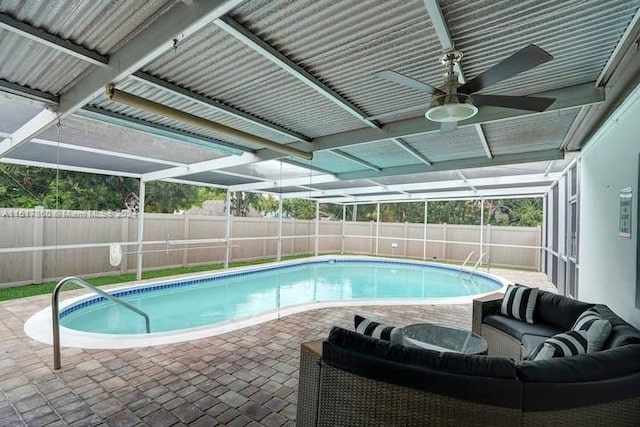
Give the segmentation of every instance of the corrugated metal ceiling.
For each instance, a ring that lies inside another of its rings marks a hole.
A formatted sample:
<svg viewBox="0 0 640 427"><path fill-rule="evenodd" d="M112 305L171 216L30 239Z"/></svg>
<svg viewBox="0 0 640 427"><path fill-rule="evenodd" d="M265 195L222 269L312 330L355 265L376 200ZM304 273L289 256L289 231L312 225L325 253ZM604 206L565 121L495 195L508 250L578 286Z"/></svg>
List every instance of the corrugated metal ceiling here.
<svg viewBox="0 0 640 427"><path fill-rule="evenodd" d="M376 115L429 102L429 97L372 75L389 68L438 87L442 83L441 45L422 1L299 0L294 2L249 0L231 12L230 16L367 114ZM579 1L525 0L520 2L489 0L440 0L440 6L455 46L465 53L462 65L467 80L532 42L551 53L555 60L482 91L497 94L528 94L595 81L639 7L640 0ZM366 124L212 23L191 35L143 68L147 73L312 139L368 128ZM99 2L46 2L13 0L0 3L1 12L108 56L178 3L174 0ZM469 159L488 159L481 137L485 138L493 156L559 150L580 109L570 109L483 123L480 129L462 124L455 132L410 133L401 139L434 164ZM38 136L43 139L58 140L87 149L106 150L170 162L195 163L227 156L219 152L73 116ZM0 28L0 79L55 94L62 94L94 67L90 64ZM426 164L391 140L351 145L347 136L340 151L370 164L373 169L328 150L315 152L312 161L295 161L329 173L351 177L377 173L373 168L401 170ZM121 90L285 145L296 139L240 119L134 78L118 83ZM219 185L236 185L253 182L251 176L278 180L309 176L310 185L323 190L376 185L370 181L334 182L313 185L313 172L274 161L226 169L247 178L206 172L188 175L192 179ZM108 101L101 95L92 104L102 109L203 136L222 139L253 152L258 146ZM569 160L546 162L463 170L466 178L560 171ZM409 183L461 180L454 171L445 171L375 178L382 186ZM35 107L26 104L0 118L0 132L14 132ZM114 166L113 155L101 162L92 153L64 151L64 159L75 165L86 155L86 165ZM51 151L51 146L27 144L12 155L41 157ZM139 167L122 158L117 170L158 170L143 159ZM388 123L425 114L423 109L386 116L381 122ZM0 97L0 109L11 109L6 104ZM296 184L287 189L302 191Z"/></svg>

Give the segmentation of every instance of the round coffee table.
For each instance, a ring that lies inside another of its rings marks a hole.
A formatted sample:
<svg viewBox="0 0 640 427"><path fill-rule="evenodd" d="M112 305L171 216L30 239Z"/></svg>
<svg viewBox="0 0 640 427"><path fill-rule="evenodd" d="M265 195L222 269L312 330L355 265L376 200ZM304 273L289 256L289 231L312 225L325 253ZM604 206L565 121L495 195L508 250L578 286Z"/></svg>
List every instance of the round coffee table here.
<svg viewBox="0 0 640 427"><path fill-rule="evenodd" d="M413 324L402 328L404 343L410 345L433 350L464 353L467 354L487 354L487 342L480 336L469 331L452 327L428 323L421 324Z"/></svg>

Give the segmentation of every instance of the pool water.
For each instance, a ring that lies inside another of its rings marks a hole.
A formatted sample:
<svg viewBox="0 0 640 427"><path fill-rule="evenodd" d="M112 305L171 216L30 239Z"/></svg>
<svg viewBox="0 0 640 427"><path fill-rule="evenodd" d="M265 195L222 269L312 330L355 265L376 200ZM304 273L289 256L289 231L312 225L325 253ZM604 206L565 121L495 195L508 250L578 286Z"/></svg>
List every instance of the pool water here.
<svg viewBox="0 0 640 427"><path fill-rule="evenodd" d="M410 300L467 296L497 291L503 284L489 276L465 272L461 275L459 269L418 263L383 261L341 260L323 260L220 275L151 286L147 286L112 293L135 307L147 313L150 319L151 332L171 331L199 327L257 315L285 307L316 302L370 300ZM143 318L121 306L101 297L90 297L61 311L61 323L64 327L87 332L113 334L142 334L146 332Z"/></svg>

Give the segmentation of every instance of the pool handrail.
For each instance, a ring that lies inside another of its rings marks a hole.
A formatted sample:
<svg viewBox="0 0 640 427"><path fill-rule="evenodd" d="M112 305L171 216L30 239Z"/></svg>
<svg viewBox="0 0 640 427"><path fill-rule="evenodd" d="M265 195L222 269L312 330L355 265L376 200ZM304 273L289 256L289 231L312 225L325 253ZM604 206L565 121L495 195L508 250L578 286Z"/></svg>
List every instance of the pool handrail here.
<svg viewBox="0 0 640 427"><path fill-rule="evenodd" d="M139 309L108 293L75 276L70 276L64 278L58 282L53 291L52 296L52 313L53 345L54 367L56 370L61 368L60 352L60 335L59 312L59 293L63 285L67 283L72 282L84 288L92 291L142 316L145 320L146 332L150 334L150 325L149 316L144 312Z"/></svg>

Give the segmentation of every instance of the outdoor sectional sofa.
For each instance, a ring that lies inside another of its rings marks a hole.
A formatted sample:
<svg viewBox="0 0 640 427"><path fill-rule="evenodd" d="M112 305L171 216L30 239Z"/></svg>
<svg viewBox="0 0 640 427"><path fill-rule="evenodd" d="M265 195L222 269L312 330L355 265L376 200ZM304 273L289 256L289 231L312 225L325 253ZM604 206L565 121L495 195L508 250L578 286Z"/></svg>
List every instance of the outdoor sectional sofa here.
<svg viewBox="0 0 640 427"><path fill-rule="evenodd" d="M534 318L536 322L531 324L502 316L500 310L503 294L496 294L473 301L473 331L484 336L488 344L488 355L468 355L396 345L337 327L332 329L327 339L302 344L301 353L297 426L426 426L432 425L555 426L636 426L640 424L640 332L622 320L606 306L588 304L547 292L540 292ZM612 331L602 350L575 356L535 361L521 360L535 346L557 332L569 330L580 314L591 306L612 323Z"/></svg>

